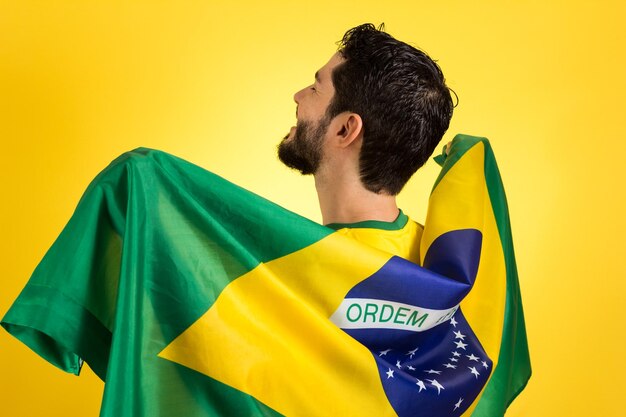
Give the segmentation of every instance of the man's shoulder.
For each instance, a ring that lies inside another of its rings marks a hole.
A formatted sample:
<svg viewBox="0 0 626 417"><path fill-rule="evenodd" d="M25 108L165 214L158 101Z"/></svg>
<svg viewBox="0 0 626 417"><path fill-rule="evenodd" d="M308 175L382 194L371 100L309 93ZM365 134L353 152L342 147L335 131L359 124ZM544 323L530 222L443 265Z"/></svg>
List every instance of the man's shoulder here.
<svg viewBox="0 0 626 417"><path fill-rule="evenodd" d="M415 262L419 262L419 246L424 226L406 216L402 223L401 227L375 227L377 223L371 223L364 228L362 224L357 227L344 227L337 230L336 232L383 251Z"/></svg>

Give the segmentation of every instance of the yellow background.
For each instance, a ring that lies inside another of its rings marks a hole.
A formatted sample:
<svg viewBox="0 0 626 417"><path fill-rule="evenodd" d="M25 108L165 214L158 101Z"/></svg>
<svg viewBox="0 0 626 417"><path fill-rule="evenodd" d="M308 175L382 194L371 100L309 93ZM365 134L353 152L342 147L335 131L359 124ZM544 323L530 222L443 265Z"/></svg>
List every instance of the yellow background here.
<svg viewBox="0 0 626 417"><path fill-rule="evenodd" d="M312 81L314 72L326 62L346 29L364 22L385 23L390 34L425 49L442 67L460 102L445 141L458 132L490 137L497 156L508 195L534 373L527 388L510 408L506 416L623 416L626 385L626 325L622 315L626 300L625 139L626 82L625 33L626 9L625 2L505 1L407 1L403 2L359 1L182 1L73 1L3 1L0 5L0 153L2 288L0 295L0 315L4 314L45 252L68 219L89 180L119 153L140 146L159 148L192 161L307 217L320 220L312 180L289 172L275 158L275 145L295 122L293 93ZM97 416L103 384L86 368L80 379L56 370L2 330L0 334L0 414L4 416ZM423 222L427 196L438 170L431 161L405 188L399 200L406 213Z"/></svg>

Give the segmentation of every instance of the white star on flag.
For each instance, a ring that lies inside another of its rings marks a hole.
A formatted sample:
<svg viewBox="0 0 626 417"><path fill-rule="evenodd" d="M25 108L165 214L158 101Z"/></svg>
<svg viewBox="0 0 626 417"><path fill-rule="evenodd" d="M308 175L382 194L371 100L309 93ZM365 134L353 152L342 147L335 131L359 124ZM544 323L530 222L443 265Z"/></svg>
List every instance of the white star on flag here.
<svg viewBox="0 0 626 417"><path fill-rule="evenodd" d="M408 369L413 371L417 369L412 366L410 365L409 364Z"/></svg>
<svg viewBox="0 0 626 417"><path fill-rule="evenodd" d="M387 378L387 379L395 377L394 376L394 372L391 368L386 372Z"/></svg>
<svg viewBox="0 0 626 417"><path fill-rule="evenodd" d="M410 355L410 359L412 359L418 349L419 348L416 348L412 350L407 353L406 355Z"/></svg>
<svg viewBox="0 0 626 417"><path fill-rule="evenodd" d="M487 362L486 361L482 361L482 365L486 368L489 368L489 366Z"/></svg>
<svg viewBox="0 0 626 417"><path fill-rule="evenodd" d="M426 389L425 385L422 380L417 379L416 385L418 385L419 389L418 393Z"/></svg>
<svg viewBox="0 0 626 417"><path fill-rule="evenodd" d="M478 361L479 359L479 357L473 355L473 353L469 355L464 355L470 359L468 360L474 361Z"/></svg>
<svg viewBox="0 0 626 417"><path fill-rule="evenodd" d="M445 389L436 379L434 380L427 380L429 379L425 380L429 382L438 389L438 396L440 393L441 389Z"/></svg>
<svg viewBox="0 0 626 417"><path fill-rule="evenodd" d="M460 398L457 403L456 403L453 411L459 408L463 400L463 398Z"/></svg>
<svg viewBox="0 0 626 417"><path fill-rule="evenodd" d="M462 355L458 352L454 351L451 353L456 357L458 357Z"/></svg>
<svg viewBox="0 0 626 417"><path fill-rule="evenodd" d="M449 360L454 362L458 362L458 359L456 357L452 357L450 358L449 359Z"/></svg>
<svg viewBox="0 0 626 417"><path fill-rule="evenodd" d="M461 341L457 341L459 342L453 342L456 344L457 348L463 349L465 350L467 345L468 344L466 344Z"/></svg>
<svg viewBox="0 0 626 417"><path fill-rule="evenodd" d="M385 356L389 351L390 353L391 349L385 349L387 350L380 351L379 356L379 357L381 356Z"/></svg>
<svg viewBox="0 0 626 417"><path fill-rule="evenodd" d="M437 371L437 370L430 369L430 370L423 371L429 374L441 374L441 371Z"/></svg>
<svg viewBox="0 0 626 417"><path fill-rule="evenodd" d="M480 375L478 371L477 371L475 367L468 367L469 370L470 368L471 373L475 375L476 379Z"/></svg>
<svg viewBox="0 0 626 417"><path fill-rule="evenodd" d="M465 340L463 339L467 336L465 335L464 335L459 331L454 331L455 337L455 339L460 339Z"/></svg>
<svg viewBox="0 0 626 417"><path fill-rule="evenodd" d="M396 365L397 368L401 369L401 365L400 360L397 360Z"/></svg>
<svg viewBox="0 0 626 417"><path fill-rule="evenodd" d="M451 325L452 324L455 328L458 323L453 316L450 321Z"/></svg>
<svg viewBox="0 0 626 417"><path fill-rule="evenodd" d="M447 363L442 366L445 366L447 368L457 369L456 368L456 366L452 364L448 363Z"/></svg>

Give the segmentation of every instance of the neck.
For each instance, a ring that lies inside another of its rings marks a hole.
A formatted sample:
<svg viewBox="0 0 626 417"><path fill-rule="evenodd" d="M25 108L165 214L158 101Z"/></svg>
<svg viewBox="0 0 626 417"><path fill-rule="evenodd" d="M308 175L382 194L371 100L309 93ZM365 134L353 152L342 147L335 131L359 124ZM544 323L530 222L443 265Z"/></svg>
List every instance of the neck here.
<svg viewBox="0 0 626 417"><path fill-rule="evenodd" d="M323 177L315 176L315 183L324 225L335 223L352 223L369 220L375 220L389 222L393 221L397 218L399 211L396 202L395 196L374 193L365 189L358 178L344 181L327 181Z"/></svg>

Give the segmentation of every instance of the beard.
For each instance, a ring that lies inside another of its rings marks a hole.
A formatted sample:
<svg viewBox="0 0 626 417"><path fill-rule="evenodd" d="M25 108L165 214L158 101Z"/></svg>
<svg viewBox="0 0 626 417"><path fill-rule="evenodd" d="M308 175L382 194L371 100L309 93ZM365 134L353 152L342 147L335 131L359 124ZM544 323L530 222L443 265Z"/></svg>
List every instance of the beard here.
<svg viewBox="0 0 626 417"><path fill-rule="evenodd" d="M323 117L315 123L308 121L302 121L298 122L294 136L289 140L289 134L286 135L278 146L278 156L280 161L290 168L297 170L303 175L315 174L320 164L322 157L322 142L330 121L328 117Z"/></svg>

